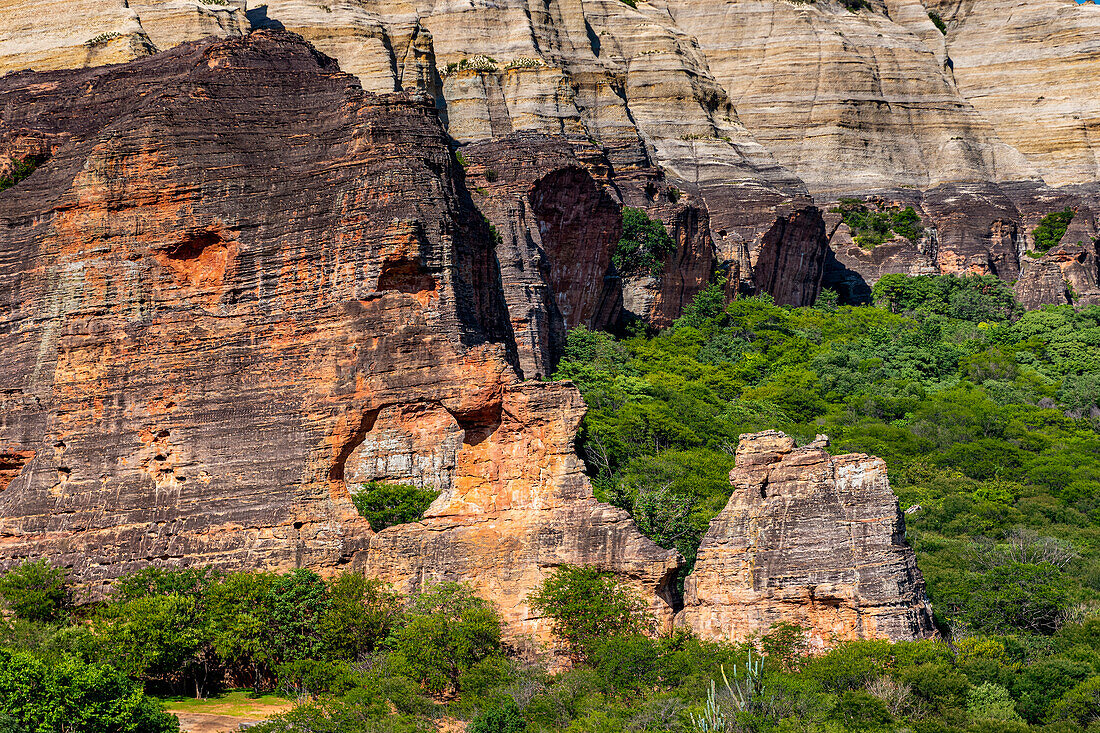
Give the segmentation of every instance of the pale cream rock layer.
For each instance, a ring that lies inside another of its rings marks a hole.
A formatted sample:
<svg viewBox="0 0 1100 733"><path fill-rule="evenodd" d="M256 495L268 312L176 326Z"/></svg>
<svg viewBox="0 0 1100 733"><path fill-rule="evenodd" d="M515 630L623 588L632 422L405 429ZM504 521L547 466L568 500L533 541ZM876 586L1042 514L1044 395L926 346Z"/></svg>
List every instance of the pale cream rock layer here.
<svg viewBox="0 0 1100 733"><path fill-rule="evenodd" d="M943 69L942 46L928 30L931 21L918 22L919 9L897 2L896 13L915 25L920 35L889 19L884 5L854 13L829 0L803 4L765 0L708 1L669 0L669 10L681 28L697 37L715 77L726 88L742 122L781 162L800 176L815 195L905 187L928 188L946 182L978 180L1015 180L1035 177L1035 169L1017 152L1003 142L979 113L957 93Z"/></svg>
<svg viewBox="0 0 1100 733"><path fill-rule="evenodd" d="M0 74L19 69L49 70L119 63L167 49L180 43L208 36L228 37L241 36L249 27L244 8L244 0L225 0L225 4L206 3L199 0L77 0L62 4L40 0L0 0Z"/></svg>
<svg viewBox="0 0 1100 733"><path fill-rule="evenodd" d="M961 93L991 122L1003 140L1027 156L1049 185L1096 182L1100 177L1100 6L1090 3L1078 5L1072 0L954 0L930 4L948 24L947 44L955 81Z"/></svg>

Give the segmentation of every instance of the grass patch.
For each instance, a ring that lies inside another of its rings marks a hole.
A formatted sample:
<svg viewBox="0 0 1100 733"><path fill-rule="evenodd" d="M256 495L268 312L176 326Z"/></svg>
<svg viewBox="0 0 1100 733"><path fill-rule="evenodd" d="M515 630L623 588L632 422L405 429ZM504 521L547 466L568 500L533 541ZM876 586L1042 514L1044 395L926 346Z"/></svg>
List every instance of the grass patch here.
<svg viewBox="0 0 1100 733"><path fill-rule="evenodd" d="M198 699L190 697L172 696L158 697L169 711L179 713L194 713L240 717L266 717L278 712L289 709L293 706L293 701L280 696L269 694L253 697L253 689L239 689L229 691L204 699Z"/></svg>

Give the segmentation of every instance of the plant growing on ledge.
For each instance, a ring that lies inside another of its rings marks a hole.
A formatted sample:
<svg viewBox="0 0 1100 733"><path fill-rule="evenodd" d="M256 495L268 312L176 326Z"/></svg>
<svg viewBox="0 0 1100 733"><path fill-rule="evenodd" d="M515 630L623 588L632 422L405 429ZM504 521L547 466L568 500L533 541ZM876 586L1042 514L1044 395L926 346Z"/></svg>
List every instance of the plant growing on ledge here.
<svg viewBox="0 0 1100 733"><path fill-rule="evenodd" d="M612 255L612 260L619 272L624 275L648 274L654 277L659 276L663 262L677 248L660 220L651 219L643 210L624 206L622 210L622 235Z"/></svg>
<svg viewBox="0 0 1100 733"><path fill-rule="evenodd" d="M406 484L386 484L375 480L363 485L361 490L352 494L352 499L361 516L368 520L375 532L390 526L418 521L434 500L439 496L439 492Z"/></svg>
<svg viewBox="0 0 1100 733"><path fill-rule="evenodd" d="M8 174L0 177L0 191L3 191L16 185L34 172L40 161L36 158L32 156L18 160L11 159L11 169Z"/></svg>
<svg viewBox="0 0 1100 733"><path fill-rule="evenodd" d="M853 198L842 198L832 211L842 215L842 220L850 227L855 243L864 249L869 250L887 241L894 233L915 242L919 239L924 230L919 216L912 207L902 208L896 205L876 204L876 210L872 211L863 201Z"/></svg>
<svg viewBox="0 0 1100 733"><path fill-rule="evenodd" d="M929 11L928 16L931 21L941 33L941 34L946 35L947 31L946 25L939 14L934 11Z"/></svg>
<svg viewBox="0 0 1100 733"><path fill-rule="evenodd" d="M1060 242L1075 214L1073 209L1067 207L1063 210L1046 215L1032 233L1036 252L1045 253Z"/></svg>

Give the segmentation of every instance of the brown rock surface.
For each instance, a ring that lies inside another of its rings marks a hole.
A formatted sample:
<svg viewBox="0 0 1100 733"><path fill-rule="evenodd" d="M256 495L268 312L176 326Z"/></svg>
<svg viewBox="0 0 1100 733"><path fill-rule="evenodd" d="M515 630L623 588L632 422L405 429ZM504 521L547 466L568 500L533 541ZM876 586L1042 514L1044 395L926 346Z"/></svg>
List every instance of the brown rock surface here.
<svg viewBox="0 0 1100 733"><path fill-rule="evenodd" d="M610 166L599 150L586 141L571 143L561 138L529 133L516 133L500 139L467 145L462 151L473 201L492 223L500 237L497 248L505 294L523 374L535 378L552 375L564 344L566 330L580 325L599 330L614 324L621 309L622 294L618 278L611 277L611 253L621 231L620 207L605 185ZM574 147L581 149L581 158L574 151Z"/></svg>
<svg viewBox="0 0 1100 733"><path fill-rule="evenodd" d="M820 291L828 245L825 233L825 225L821 212L816 208L808 207L778 219L764 235L752 263L754 293L769 292L779 305L813 305Z"/></svg>
<svg viewBox="0 0 1100 733"><path fill-rule="evenodd" d="M572 385L519 382L509 321L489 228L470 203L432 101L399 95L375 97L294 35L263 31L243 39L189 44L131 64L84 70L9 74L0 81L0 159L25 150L49 156L32 175L0 196L0 440L0 567L43 555L68 568L87 596L95 597L112 578L147 564L211 564L222 568L365 567L408 586L434 576L470 580L488 597L504 599L503 611L512 631L534 628L521 597L547 569L561 562L594 563L626 574L667 619L666 582L679 560L642 536L624 512L596 503L571 446L583 404ZM444 489L425 524L373 534L349 501L348 482L403 478Z"/></svg>
<svg viewBox="0 0 1100 733"><path fill-rule="evenodd" d="M884 461L861 454L829 456L824 436L799 449L790 437L774 430L742 436L736 452L737 467L729 474L734 491L724 510L712 521L700 547L695 568L685 581L685 607L677 619L706 639L741 640L767 632L772 623L783 621L798 624L807 629L812 646L819 648L844 640L881 638L900 641L935 635L923 583L913 552L904 539L904 520L888 482Z"/></svg>

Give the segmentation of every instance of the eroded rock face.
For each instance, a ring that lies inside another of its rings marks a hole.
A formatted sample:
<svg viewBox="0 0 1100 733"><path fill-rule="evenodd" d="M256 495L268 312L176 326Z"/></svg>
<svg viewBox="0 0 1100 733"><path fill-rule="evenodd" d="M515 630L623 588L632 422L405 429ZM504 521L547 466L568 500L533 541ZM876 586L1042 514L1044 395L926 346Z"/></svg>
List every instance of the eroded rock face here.
<svg viewBox="0 0 1100 733"><path fill-rule="evenodd" d="M501 265L503 286L524 376L539 378L552 374L564 345L566 329L580 326L599 330L614 325L621 310L622 293L618 278L612 276L611 255L621 231L620 205L606 188L609 165L598 149L586 141L570 142L558 137L520 132L497 140L467 145L461 152L472 200L495 227L500 239L496 250ZM573 147L582 149L579 157Z"/></svg>
<svg viewBox="0 0 1100 733"><path fill-rule="evenodd" d="M666 580L679 558L643 537L624 512L596 503L571 446L583 406L572 385L520 381L511 323L489 226L472 205L431 98L371 95L295 35L261 30L243 39L187 44L130 64L71 71L9 74L0 81L0 159L31 152L43 160L35 172L0 197L0 460L0 567L43 555L68 568L86 597L96 597L113 578L146 565L212 565L225 569L364 568L409 587L435 577L468 580L488 598L499 599L511 633L537 629L522 598L554 564L591 562L624 574L667 620ZM443 490L424 524L374 534L350 502L349 487L374 478L411 481Z"/></svg>
<svg viewBox="0 0 1100 733"><path fill-rule="evenodd" d="M1100 172L1100 97L1094 91L1100 68L1100 6L1068 0L989 0L934 0L925 4L939 13L947 24L946 49L951 61L951 74L960 93L992 124L1001 139L1025 155L1047 183L1054 186L1098 181Z"/></svg>
<svg viewBox="0 0 1100 733"><path fill-rule="evenodd" d="M77 0L59 5L48 0L0 0L0 73L21 69L53 70L124 62L170 48L180 43L209 36L238 37L250 30L243 0L228 0L218 3L195 0Z"/></svg>
<svg viewBox="0 0 1100 733"><path fill-rule="evenodd" d="M823 217L818 209L809 206L777 220L762 238L760 247L752 261L753 289L755 293L769 292L778 304L800 306L813 304L820 291L828 245Z"/></svg>
<svg viewBox="0 0 1100 733"><path fill-rule="evenodd" d="M736 452L737 467L729 475L734 492L724 510L713 520L700 548L695 568L685 581L685 607L677 619L704 638L736 641L765 633L774 622L790 622L803 626L817 649L852 639L909 640L934 636L930 609L913 551L904 540L904 520L887 479L884 461L861 454L829 456L824 436L799 449L791 438L775 430L742 436Z"/></svg>
<svg viewBox="0 0 1100 733"><path fill-rule="evenodd" d="M924 189L952 181L1037 179L1036 171L1020 153L1003 142L989 123L956 90L945 67L942 40L917 0L899 0L854 13L835 2L792 3L775 0L760 2L720 2L716 0L668 0L669 9L679 26L698 39L714 76L733 100L740 121L783 165L797 173L815 195L882 190L904 185Z"/></svg>

